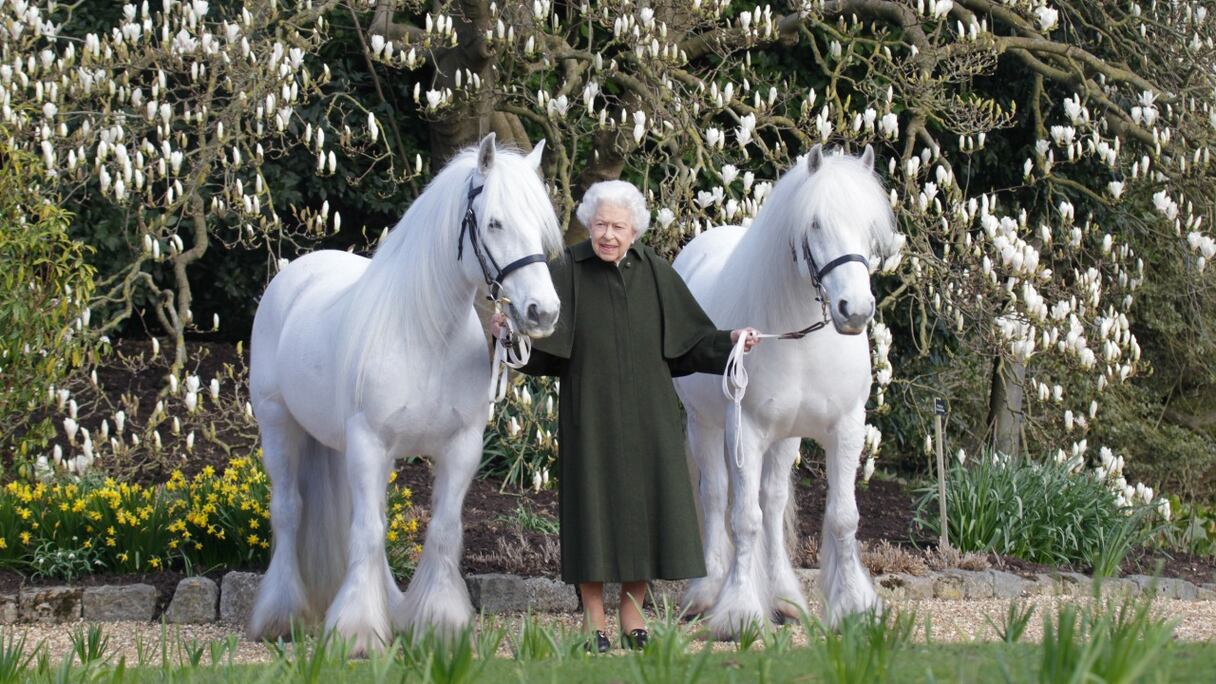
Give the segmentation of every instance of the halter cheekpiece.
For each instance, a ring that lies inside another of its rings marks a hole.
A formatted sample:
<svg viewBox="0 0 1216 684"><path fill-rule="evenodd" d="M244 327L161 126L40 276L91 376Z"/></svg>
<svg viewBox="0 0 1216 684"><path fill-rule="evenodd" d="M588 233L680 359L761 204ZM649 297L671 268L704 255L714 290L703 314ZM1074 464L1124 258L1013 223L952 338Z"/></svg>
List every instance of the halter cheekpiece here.
<svg viewBox="0 0 1216 684"><path fill-rule="evenodd" d="M496 313L502 303L510 303L508 299L502 296L502 282L513 272L529 264L547 262L545 256L539 253L527 255L500 267L481 236L473 201L484 189L484 185L475 186L470 178L466 209L461 224L458 243L457 260L462 261L466 233L480 267L485 282L489 290L488 297L494 304ZM505 334L495 340L489 400L491 404L501 401L505 396L509 385L508 368L519 368L526 364L530 356L531 340L525 335L516 335L513 320L508 315L505 325Z"/></svg>
<svg viewBox="0 0 1216 684"><path fill-rule="evenodd" d="M534 263L543 263L547 261L544 255L539 253L527 255L509 263L501 268L482 238L473 204L473 200L483 191L485 185L474 186L470 179L466 210L461 225L458 247L457 260L462 260L466 232L474 254L478 260L485 282L489 289L489 300L500 301L502 284L508 275L525 266Z"/></svg>
<svg viewBox="0 0 1216 684"><path fill-rule="evenodd" d="M847 263L856 262L863 264L869 270L869 263L866 257L860 254L851 253L842 255L829 262L821 268L818 267L807 238L803 234L801 242L801 255L807 264L812 283L818 292L818 300L823 311L823 319L800 330L777 335L777 339L799 339L826 326L829 320L828 303L828 297L823 284L823 279L833 270ZM798 263L799 255L792 238L790 242L791 255L794 262Z"/></svg>

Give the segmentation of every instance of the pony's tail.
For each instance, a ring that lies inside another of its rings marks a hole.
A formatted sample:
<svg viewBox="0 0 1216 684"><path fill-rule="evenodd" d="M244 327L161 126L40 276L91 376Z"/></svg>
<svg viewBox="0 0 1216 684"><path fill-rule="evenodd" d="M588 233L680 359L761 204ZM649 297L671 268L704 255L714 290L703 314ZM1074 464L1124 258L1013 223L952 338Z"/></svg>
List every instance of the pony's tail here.
<svg viewBox="0 0 1216 684"><path fill-rule="evenodd" d="M789 493L783 516L784 538L787 553L790 558L796 561L798 557L799 544L798 531L798 512L796 482L796 477L789 477Z"/></svg>
<svg viewBox="0 0 1216 684"><path fill-rule="evenodd" d="M347 558L347 547L344 541L348 539L351 520L351 506L347 474L341 453L325 446L310 436L301 450L301 459L298 469L298 485L302 500L301 523L297 540L298 558L302 583L306 594L310 598L312 614L322 617L338 592L346 572Z"/></svg>

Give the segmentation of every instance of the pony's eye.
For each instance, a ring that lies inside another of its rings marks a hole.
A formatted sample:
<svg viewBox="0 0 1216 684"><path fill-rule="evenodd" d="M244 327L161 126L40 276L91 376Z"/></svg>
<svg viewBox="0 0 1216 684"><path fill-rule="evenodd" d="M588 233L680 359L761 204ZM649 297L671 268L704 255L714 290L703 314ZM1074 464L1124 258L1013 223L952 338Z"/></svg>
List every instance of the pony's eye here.
<svg viewBox="0 0 1216 684"><path fill-rule="evenodd" d="M487 225L488 229L501 230L503 226L499 220L495 218L496 219L490 219Z"/></svg>

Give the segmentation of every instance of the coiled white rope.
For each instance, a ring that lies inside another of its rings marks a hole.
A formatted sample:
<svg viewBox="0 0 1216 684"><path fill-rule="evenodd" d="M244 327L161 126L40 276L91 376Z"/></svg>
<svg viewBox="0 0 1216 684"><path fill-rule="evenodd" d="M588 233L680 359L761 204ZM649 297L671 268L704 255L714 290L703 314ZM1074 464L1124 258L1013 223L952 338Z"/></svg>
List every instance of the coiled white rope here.
<svg viewBox="0 0 1216 684"><path fill-rule="evenodd" d="M736 468L743 469L743 460L741 444L741 403L746 391L749 380L748 373L743 363L743 357L747 354L746 347L748 340L748 335L742 334L736 342L730 353L721 381L723 394L733 405L727 407L727 422L730 423L732 408L733 410L733 425L728 425L728 428L733 428L733 455Z"/></svg>
<svg viewBox="0 0 1216 684"><path fill-rule="evenodd" d="M743 357L748 353L747 344L749 338L756 341L764 339L797 340L822 327L818 323L802 330L782 334L753 332L749 335L742 333L730 352L721 382L723 394L732 403L727 408L727 428L733 428L734 463L741 470L743 466L743 456L741 446L741 424L742 412L741 403L745 395L749 380L748 372L743 363Z"/></svg>
<svg viewBox="0 0 1216 684"><path fill-rule="evenodd" d="M529 362L532 345L531 337L521 334L516 334L514 324L508 315L504 320L500 335L495 338L492 378L489 393L489 401L495 405L503 400L510 385L509 370L521 368Z"/></svg>

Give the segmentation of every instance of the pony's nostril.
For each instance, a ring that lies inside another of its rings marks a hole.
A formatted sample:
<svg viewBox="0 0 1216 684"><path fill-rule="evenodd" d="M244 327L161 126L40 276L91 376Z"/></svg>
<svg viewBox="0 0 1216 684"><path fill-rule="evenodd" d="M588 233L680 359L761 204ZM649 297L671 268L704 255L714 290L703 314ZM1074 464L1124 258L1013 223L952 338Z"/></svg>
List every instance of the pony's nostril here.
<svg viewBox="0 0 1216 684"><path fill-rule="evenodd" d="M847 318L849 317L848 308L848 300L841 300L838 304L838 310L843 317Z"/></svg>
<svg viewBox="0 0 1216 684"><path fill-rule="evenodd" d="M541 315L540 310L536 303L532 303L527 306L526 313L527 319L534 324L539 324L541 321Z"/></svg>

